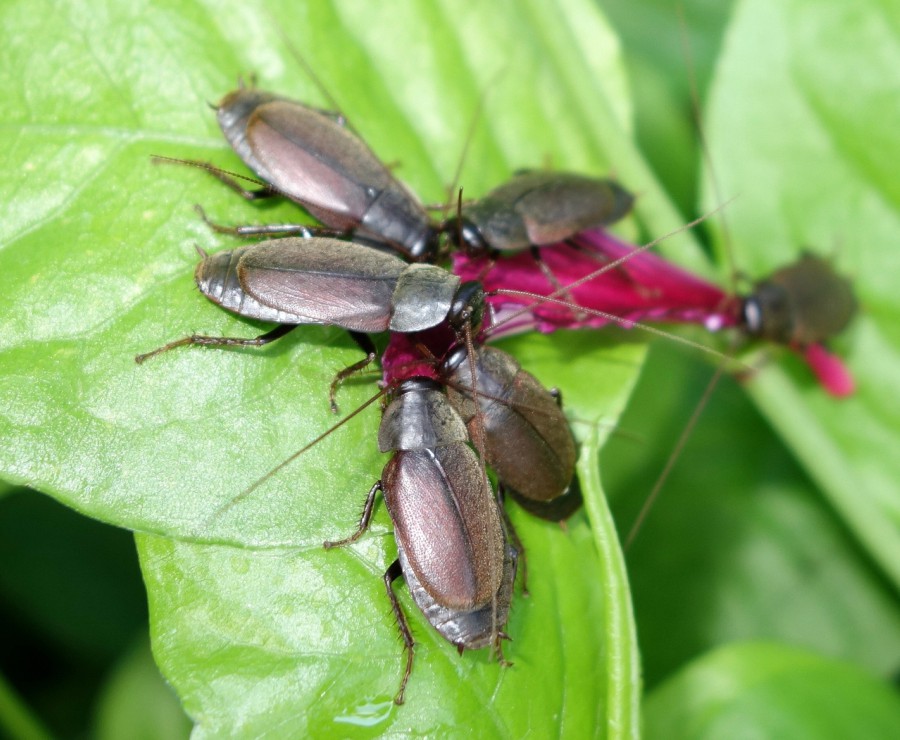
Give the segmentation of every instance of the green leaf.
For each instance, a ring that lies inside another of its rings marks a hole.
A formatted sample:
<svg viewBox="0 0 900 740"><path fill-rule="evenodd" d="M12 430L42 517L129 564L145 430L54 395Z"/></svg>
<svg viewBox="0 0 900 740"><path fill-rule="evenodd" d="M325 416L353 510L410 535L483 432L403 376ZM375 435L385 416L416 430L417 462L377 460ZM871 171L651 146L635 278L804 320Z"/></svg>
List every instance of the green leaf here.
<svg viewBox="0 0 900 740"><path fill-rule="evenodd" d="M850 660L884 677L894 676L900 666L900 612L897 608L898 477L896 468L897 406L891 395L897 365L896 292L889 286L896 271L897 201L881 170L897 157L897 107L879 102L898 86L897 38L898 4L748 3L741 4L728 33L706 121L719 188L706 190L706 208L734 199L712 223L728 222L720 246L736 246L736 268L757 277L793 259L804 247L835 256L837 269L852 276L863 305L860 318L832 347L848 360L860 386L855 398L837 402L823 394L799 360L786 351L771 350L757 360L761 370L745 383L721 382L627 556L647 685L651 688L704 650L734 639L776 639ZM664 466L712 374L673 352L654 350L617 437L605 448L602 471L617 522L627 532ZM776 432L747 404L745 389L757 400ZM673 12L664 22L678 34L678 15ZM658 32L660 23L643 25L648 37ZM635 66L650 66L649 52ZM670 79L672 71L665 67L656 74Z"/></svg>
<svg viewBox="0 0 900 740"><path fill-rule="evenodd" d="M614 349L597 335L521 338L512 347L524 366L561 389L585 447L581 470L590 520L575 519L568 535L513 512L530 553L532 599L514 599L507 671L478 654L458 657L412 612L415 636L423 642L406 706L378 722L358 697L380 704L394 692L400 669L399 648L378 578L394 554L383 509L366 541L348 552L323 554L319 543L351 529L362 497L384 462L373 446L379 415L373 406L252 495L221 509L279 461L330 426L325 389L334 372L359 357L342 332L307 327L262 352L175 351L137 368L132 356L192 331L250 336L264 329L227 316L199 296L191 283L195 244L211 251L232 248L235 241L210 234L189 207L196 201L225 223L292 221L299 211L288 203L258 211L197 170L149 165L149 154L205 159L240 170L206 107L254 71L263 86L316 104L329 105L302 73L276 29L285 28L366 140L426 202L443 202L480 95L486 100L460 179L469 196L479 195L518 168L551 165L599 174L611 170L640 196L637 215L653 237L682 224L631 139L617 40L586 1L466 4L423 1L390 10L348 0L299 6L286 3L8 4L0 10L4 38L0 82L5 101L0 196L8 206L0 227L0 261L8 309L0 319L0 468L6 481L29 484L102 521L154 534L140 537L161 664L202 728L263 727L268 697L284 699L276 716L344 717L402 730L415 714L417 727L431 729L451 715L476 732L520 734L534 725L634 734L635 652L621 562L589 463L596 448L595 424L611 427L638 370L641 346ZM896 232L896 107L890 104L897 77L894 7L795 3L744 4L730 34L710 113L710 132L723 198L739 196L727 210L743 270L762 275L810 243L824 251L841 245L840 267L854 273L866 311L839 347L861 382L857 398L836 405L790 357L768 365L750 387L835 507L845 521L887 573L897 575L896 412L889 395L897 336L890 243ZM853 589L874 603L876 633L896 637L891 606L858 559L851 559ZM870 663L872 639L853 644L861 619L836 639L855 660ZM683 265L704 269L697 244L686 234L668 248ZM314 666L306 658L333 637L329 629L353 634ZM371 395L373 387L357 382L339 397L345 411ZM331 716L317 715L318 678L337 675L327 694ZM478 691L456 706L460 675L471 676ZM736 465L734 477L751 488L760 476ZM535 699L549 684L558 689L556 702ZM887 649L879 671L897 662ZM697 556L717 560L715 546ZM301 576L322 574L307 588Z"/></svg>
<svg viewBox="0 0 900 740"><path fill-rule="evenodd" d="M21 740L44 740L53 736L49 732L33 714L30 708L9 684L4 676L0 673L0 727L11 737Z"/></svg>
<svg viewBox="0 0 900 740"><path fill-rule="evenodd" d="M892 104L900 79L900 26L883 21L900 19L900 6L890 0L870 0L850 6L839 1L741 2L726 41L707 116L710 149L718 180L716 195L709 191L708 204L722 197L737 197L726 213L736 265L752 275L763 275L809 248L825 254L835 251L837 268L853 276L862 311L853 328L835 343L857 379L858 392L840 404L824 395L796 362L768 363L747 389L842 517L896 587L900 585L900 462L894 453L900 443L900 408L886 393L897 374L900 310L894 277L900 270L900 254L892 247L900 226L900 192L892 163L900 158L900 110Z"/></svg>
<svg viewBox="0 0 900 740"><path fill-rule="evenodd" d="M403 727L418 735L464 731L477 737L517 737L530 730L548 734L564 725L583 735L600 728L618 736L613 720L626 713L625 735L636 733L635 696L622 695L619 676L632 687L637 683L628 665L603 660L603 646L613 626L603 618L606 596L599 586L601 572L584 516L578 515L564 534L558 526L514 517L532 562L529 599L516 596L507 630L514 640L505 651L513 666L501 667L484 652L459 655L416 613L405 589L398 588L403 608L412 618L416 643L415 664L402 709L393 704L405 661L380 576L396 554L390 537L375 535L349 550L328 554L321 548L261 550L193 544L147 536L138 539L152 601L154 652L204 736L277 734L287 728L298 735L377 734Z"/></svg>
<svg viewBox="0 0 900 740"><path fill-rule="evenodd" d="M147 635L143 633L141 640L127 652L107 682L96 710L96 720L92 735L100 740L114 740L127 737L136 740L169 740L188 737L191 731L191 723L185 715L170 687L165 684L153 660Z"/></svg>
<svg viewBox="0 0 900 740"><path fill-rule="evenodd" d="M532 726L635 735L637 664L622 570L602 570L591 532L605 532L604 553L616 545L607 523L574 519L568 531L513 513L531 557L531 599L514 598L508 670L478 654L457 656L416 613L411 616L420 648L405 708L384 710L399 681L401 656L380 578L395 552L382 508L367 539L351 550L325 554L320 543L351 530L363 497L385 461L375 446L378 410L371 406L253 494L236 500L261 475L331 426L326 390L334 372L359 358L343 332L308 326L263 351L177 350L138 367L132 357L190 332L252 336L263 329L228 316L199 295L191 282L196 246L215 252L236 242L210 233L190 208L197 201L223 223L291 221L299 214L290 203L258 211L197 169L150 165L150 154L209 160L228 169L240 169L206 106L234 87L240 74L256 73L262 86L320 105L330 105L304 76L277 29L285 29L362 136L426 202L443 202L481 95L486 101L461 174L468 195L477 196L519 168L546 164L600 174L644 167L627 131L628 105L616 40L589 2L570 0L558 9L538 2L459 6L425 1L386 11L364 3L195 3L13 6L0 10L3 29L15 29L5 46L3 89L12 111L3 129L4 196L12 215L0 225L0 260L10 312L1 316L0 393L3 476L26 483L93 517L137 531L152 611L155 654L195 721L208 733L291 726L305 715L312 729L358 723L435 728L456 717L480 733L520 735ZM600 438L593 425L612 426L639 369L643 347L609 345L593 335L516 340L516 356L546 382L560 385L591 460ZM353 382L339 397L345 412L373 394L373 385ZM643 209L678 224L659 190ZM602 494L594 481L584 491L594 514L603 514ZM610 578L621 579L611 597L604 594Z"/></svg>
<svg viewBox="0 0 900 740"><path fill-rule="evenodd" d="M596 533L603 534L597 552L583 513L570 520L566 531L513 510L513 521L528 551L530 598L515 597L508 630L513 639L505 651L514 666L502 667L482 653L459 655L418 615L404 588L397 589L417 640L415 665L402 711L391 703L402 673L402 650L380 577L397 554L381 506L375 517L379 525L354 547L327 553L318 542L308 547L259 549L183 542L157 537L137 537L149 594L155 655L201 730L212 737L230 730L250 737L289 726L300 735L383 732L392 727L410 727L420 734L458 727L478 736L519 736L530 728L542 728L542 734L567 726L578 734L634 735L637 725L639 670L628 588L613 528L596 477L596 454L600 436L589 424L583 451L584 492ZM577 335L568 343L571 371L581 377L597 365L596 346L587 335ZM559 348L545 338L536 342L535 369L547 381ZM627 348L609 370L630 377L631 350ZM604 409L620 407L625 398L601 398ZM349 529L349 519L333 526Z"/></svg>
<svg viewBox="0 0 900 740"><path fill-rule="evenodd" d="M651 689L691 659L725 642L753 640L780 641L853 661L882 676L893 676L900 665L900 615L895 592L752 404L743 389L730 378L720 382L627 555L646 684ZM617 522L629 529L694 406L709 381L713 371L668 348L654 347L627 411L620 421L621 429L641 433L640 445L631 438L616 438L605 448L601 468ZM673 398L669 385L675 385L681 392Z"/></svg>
<svg viewBox="0 0 900 740"><path fill-rule="evenodd" d="M889 686L851 664L824 658L808 652L775 644L752 643L730 645L695 661L648 697L645 714L647 738L791 737L796 738L894 738L900 730L900 698Z"/></svg>

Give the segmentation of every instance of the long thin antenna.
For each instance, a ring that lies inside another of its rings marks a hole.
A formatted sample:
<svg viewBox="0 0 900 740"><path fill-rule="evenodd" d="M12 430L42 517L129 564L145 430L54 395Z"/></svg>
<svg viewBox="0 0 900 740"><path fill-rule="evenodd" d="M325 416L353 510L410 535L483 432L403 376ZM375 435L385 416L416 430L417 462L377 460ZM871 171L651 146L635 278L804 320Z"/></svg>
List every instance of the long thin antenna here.
<svg viewBox="0 0 900 740"><path fill-rule="evenodd" d="M203 161L170 157L161 155L150 155L151 162L155 164L176 164L193 167L207 171L227 186L233 189L240 194L243 192L237 182L229 182L228 178L245 181L259 186L264 190L291 199L290 195L272 184L253 177L233 172Z"/></svg>
<svg viewBox="0 0 900 740"><path fill-rule="evenodd" d="M369 406L386 394L388 389L382 389L334 425L271 469L243 491L216 509L209 518L211 522L251 494L272 477L293 462L303 454L339 428L359 414Z"/></svg>
<svg viewBox="0 0 900 740"><path fill-rule="evenodd" d="M270 19L279 36L294 59L334 112L338 113L349 128L354 130L347 120L338 102L329 89L316 73L308 61L294 45L277 19L269 9Z"/></svg>
<svg viewBox="0 0 900 740"><path fill-rule="evenodd" d="M690 418L681 433L650 493L644 503L625 540L624 549L629 549L640 531L650 511L655 503L708 403L725 367L724 361L708 383ZM715 168L714 168L703 126L698 86L695 65L687 29L683 6L677 2L676 8L680 36L686 67L693 120L700 150L707 168L714 193L718 199L721 191ZM729 270L732 293L736 294L736 269L730 247L730 236L725 215L721 214L720 219L723 240L726 246L725 252Z"/></svg>
<svg viewBox="0 0 900 740"><path fill-rule="evenodd" d="M702 397L696 406L688 422L683 429L675 446L669 455L662 471L657 479L651 492L645 500L638 515L628 533L623 546L623 550L627 551L632 545L649 513L659 496L665 483L673 470L685 447L725 368L725 363L720 363L712 379L707 384Z"/></svg>
<svg viewBox="0 0 900 740"><path fill-rule="evenodd" d="M685 15L684 8L680 2L675 5L678 17L679 35L685 60L692 115L694 122L694 126L700 150L708 171L712 188L717 199L721 198L721 185L711 155L702 120L702 112L695 63L689 37ZM723 241L726 245L725 256L728 266L732 287L732 292L736 292L737 273L730 247L731 242L727 219L723 213L720 220Z"/></svg>
<svg viewBox="0 0 900 740"><path fill-rule="evenodd" d="M251 183L262 187L266 189L276 190L273 186L259 179L249 176L233 172L216 166L208 162L203 161L171 157L160 155L151 155L150 159L152 163L168 164L177 164L205 170L215 175L225 175Z"/></svg>
<svg viewBox="0 0 900 740"><path fill-rule="evenodd" d="M628 261L636 254L651 248L670 236L692 227L705 220L728 204L724 204L712 212L704 215L687 224L637 248L633 251L606 264L594 272L556 290L546 296L528 291L500 289L493 292L497 295L505 295L533 299L534 303L512 312L486 329L484 334L489 335L505 324L533 310L535 304L548 303L574 309L587 314L603 318L624 328L631 329L635 328L676 342L716 357L724 361L732 361L742 365L739 361L711 347L665 331L656 327L596 309L587 308L570 302L559 297L568 293L574 288L590 281Z"/></svg>
<svg viewBox="0 0 900 740"><path fill-rule="evenodd" d="M463 147L457 160L456 168L453 174L448 190L448 199L445 203L441 213L442 221L446 219L451 207L452 202L460 181L462 171L478 124L482 116L488 88L484 88L479 95L467 129L463 143Z"/></svg>
<svg viewBox="0 0 900 740"><path fill-rule="evenodd" d="M573 289L593 280L628 261L635 255L648 250L670 237L693 227L714 215L729 204L725 203L714 210L688 223L636 248L632 251L604 265L596 271L557 289L547 296L533 294L520 291L504 290L503 294L516 295L525 295L537 298L537 302L556 302L583 311L589 310L560 299ZM523 307L490 327L485 331L489 334L491 330L530 312L533 308L533 305ZM622 323L643 328L643 325L628 321L623 318L597 312L600 316Z"/></svg>
<svg viewBox="0 0 900 740"><path fill-rule="evenodd" d="M635 328L659 337L679 343L723 360L733 360L742 365L739 361L709 346L671 333L650 325L620 317L613 314L595 309L584 308L579 306L577 310L606 319L627 329ZM527 291L507 290L497 290L497 294L534 298L549 303L566 307L573 307L570 302L545 296ZM750 366L743 366L750 370Z"/></svg>

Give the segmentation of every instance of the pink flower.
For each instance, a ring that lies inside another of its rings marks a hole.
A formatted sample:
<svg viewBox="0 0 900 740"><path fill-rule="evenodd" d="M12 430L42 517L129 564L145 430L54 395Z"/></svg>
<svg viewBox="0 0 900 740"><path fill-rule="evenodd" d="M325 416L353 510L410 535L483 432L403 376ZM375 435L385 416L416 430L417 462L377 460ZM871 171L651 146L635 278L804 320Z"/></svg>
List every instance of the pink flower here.
<svg viewBox="0 0 900 740"><path fill-rule="evenodd" d="M628 329L636 323L693 323L715 332L726 327L744 327L742 298L726 293L722 288L678 267L655 254L622 242L600 228L582 232L567 242L541 248L541 266L529 251L495 258L469 256L460 252L453 255L453 271L465 280L479 280L484 285L493 314L490 335L496 337L532 330L548 333L558 329L598 328L613 323ZM820 344L789 347L802 356L827 392L838 397L849 395L854 389L852 376L839 358L831 354Z"/></svg>
<svg viewBox="0 0 900 740"><path fill-rule="evenodd" d="M413 334L408 334L392 332L387 346L382 354L381 363L383 374L383 382L387 387L413 377L426 377L436 380L440 380L436 365L455 343L455 332L445 323L426 331Z"/></svg>
<svg viewBox="0 0 900 740"><path fill-rule="evenodd" d="M570 241L540 249L544 271L529 252L493 259L485 257L472 258L460 252L453 256L453 271L465 280L481 280L489 296L488 301L494 312L495 336L530 330L550 332L560 328L598 328L613 322L628 329L636 322L698 323L713 331L739 323L740 303L717 286L693 275L648 251L639 251L602 230L584 231ZM540 302L539 298L553 297L557 302Z"/></svg>
<svg viewBox="0 0 900 740"><path fill-rule="evenodd" d="M847 397L855 393L855 383L852 375L847 367L839 357L830 353L822 344L812 344L804 349L796 348L796 352L800 353L824 389L831 395L837 398Z"/></svg>

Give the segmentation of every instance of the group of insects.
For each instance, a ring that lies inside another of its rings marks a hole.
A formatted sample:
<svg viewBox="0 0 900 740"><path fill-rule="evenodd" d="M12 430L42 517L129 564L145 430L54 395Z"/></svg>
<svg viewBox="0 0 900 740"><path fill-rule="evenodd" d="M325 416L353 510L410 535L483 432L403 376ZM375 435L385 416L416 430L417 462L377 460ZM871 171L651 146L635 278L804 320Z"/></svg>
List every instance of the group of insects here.
<svg viewBox="0 0 900 740"><path fill-rule="evenodd" d="M603 299L612 281L641 300L626 320L686 320L692 310L709 325L736 325L749 334L808 351L844 327L856 308L850 285L819 258L808 256L757 284L751 295L739 299L717 289L701 290L702 283L641 249L605 250L603 228L628 214L634 199L615 181L553 171L522 171L477 201L459 203L451 217L436 218L347 125L342 116L243 85L217 105L218 122L230 146L262 182L262 189L248 192L232 175L200 162L184 162L203 167L247 199L286 196L320 223L227 227L206 220L217 231L264 240L201 258L194 277L204 296L237 315L275 324L273 329L252 339L190 335L135 358L139 362L182 345L260 347L307 323L345 328L366 354L364 359L336 375L331 387L332 408L339 382L375 360L377 353L370 334L390 332L381 359L385 403L378 435L379 451L392 454L369 494L357 529L350 537L325 544L326 549L354 542L366 531L379 491L393 523L398 556L383 577L405 647L405 667L394 702L402 703L413 665L414 637L391 584L402 575L414 600L432 626L459 650L491 647L502 660L501 645L523 548L502 506L507 495L533 515L562 522L580 507L581 496L575 476L576 444L557 391L545 388L508 353L486 343L507 328L589 327L620 318ZM695 305L670 305L672 294L629 272L629 257L666 274ZM492 470L499 486L495 493L486 470Z"/></svg>

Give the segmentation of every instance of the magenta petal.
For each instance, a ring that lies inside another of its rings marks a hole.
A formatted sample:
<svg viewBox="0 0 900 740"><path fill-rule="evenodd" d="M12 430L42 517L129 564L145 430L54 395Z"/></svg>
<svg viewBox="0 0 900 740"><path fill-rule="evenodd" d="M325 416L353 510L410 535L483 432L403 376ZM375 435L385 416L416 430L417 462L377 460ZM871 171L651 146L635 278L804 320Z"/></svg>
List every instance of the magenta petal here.
<svg viewBox="0 0 900 740"><path fill-rule="evenodd" d="M821 344L812 344L800 352L823 388L833 397L842 398L852 395L855 391L855 382L853 377L846 365L839 357L830 353Z"/></svg>
<svg viewBox="0 0 900 740"><path fill-rule="evenodd" d="M738 319L737 302L716 285L696 277L656 255L621 242L602 230L596 229L583 232L569 242L547 246L540 251L543 270L529 251L493 259L470 257L464 254L454 254L454 271L466 280L481 280L489 294L488 301L494 311L500 335L530 329L548 332L563 328L598 328L613 322L628 329L635 321L696 323L713 330L736 324ZM535 297L552 298L557 302L542 301Z"/></svg>
<svg viewBox="0 0 900 740"><path fill-rule="evenodd" d="M613 323L628 329L636 323L695 323L713 332L725 327L742 325L741 300L714 284L695 276L652 253L620 241L600 228L579 233L568 242L540 248L541 266L529 251L493 258L471 257L459 252L453 256L453 271L464 279L481 281L487 291L494 327L487 332L493 337L531 330L550 332L560 329L597 328ZM836 398L853 394L855 386L852 376L842 361L818 344L799 351L825 390Z"/></svg>
<svg viewBox="0 0 900 740"><path fill-rule="evenodd" d="M413 334L391 333L386 347L381 359L383 374L383 380L386 385L395 385L404 380L415 377L426 377L439 380L439 373L436 366L456 343L456 334L446 322L430 329Z"/></svg>
<svg viewBox="0 0 900 740"><path fill-rule="evenodd" d="M381 357L383 380L386 385L393 385L409 378L416 377L429 377L437 380L437 373L432 362L428 361L414 344L410 334L391 333L389 341Z"/></svg>

